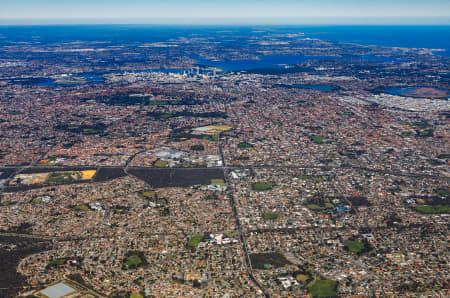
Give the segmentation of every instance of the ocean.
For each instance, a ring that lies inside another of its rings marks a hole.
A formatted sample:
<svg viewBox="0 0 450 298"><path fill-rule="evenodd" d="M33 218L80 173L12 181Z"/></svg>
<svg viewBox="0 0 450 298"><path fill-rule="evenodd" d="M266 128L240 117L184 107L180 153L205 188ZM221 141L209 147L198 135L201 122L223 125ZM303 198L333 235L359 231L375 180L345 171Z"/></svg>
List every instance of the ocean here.
<svg viewBox="0 0 450 298"><path fill-rule="evenodd" d="M444 26L425 25L419 26L383 26L379 25L363 26L350 25L346 26L255 26L248 27L230 26L186 26L164 25L53 25L44 26L0 26L0 45L12 42L40 43L73 42L77 41L136 42L150 42L165 41L171 38L195 34L205 35L219 33L225 36L237 34L243 36L247 34L258 35L266 32L283 33L298 33L303 32L308 37L337 42L397 47L445 49L440 55L450 56L450 25Z"/></svg>
<svg viewBox="0 0 450 298"><path fill-rule="evenodd" d="M429 25L415 26L380 26L352 26L348 26L294 27L295 29L300 30L305 33L307 37L336 42L361 44L362 45L372 45L394 47L418 48L439 49L443 49L447 51L443 52L436 52L435 54L450 57L450 26L433 26Z"/></svg>

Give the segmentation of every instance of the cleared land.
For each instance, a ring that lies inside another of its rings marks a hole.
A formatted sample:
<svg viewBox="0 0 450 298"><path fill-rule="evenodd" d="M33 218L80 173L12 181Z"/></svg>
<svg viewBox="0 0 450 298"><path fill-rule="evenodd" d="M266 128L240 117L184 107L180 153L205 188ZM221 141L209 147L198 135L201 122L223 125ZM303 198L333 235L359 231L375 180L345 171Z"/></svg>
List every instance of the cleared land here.
<svg viewBox="0 0 450 298"><path fill-rule="evenodd" d="M144 181L150 185L157 188L168 187L185 187L197 185L209 185L212 179L219 179L224 180L224 172L220 169L187 169L179 168L175 169L163 168L159 169L155 168L133 168L128 170L129 173Z"/></svg>
<svg viewBox="0 0 450 298"><path fill-rule="evenodd" d="M256 269L266 269L283 267L283 266L291 264L282 254L273 252L275 253L268 253L252 254L251 253L250 258L252 265L252 267Z"/></svg>
<svg viewBox="0 0 450 298"><path fill-rule="evenodd" d="M335 281L328 280L324 280L316 279L310 288L310 293L312 297L337 297L337 291L336 293L337 286L337 282Z"/></svg>
<svg viewBox="0 0 450 298"><path fill-rule="evenodd" d="M257 191L265 191L270 190L272 189L272 185L267 183L255 183L253 184L252 185L252 190Z"/></svg>
<svg viewBox="0 0 450 298"><path fill-rule="evenodd" d="M159 160L154 163L154 167L161 168L167 168L169 165L167 161L161 160Z"/></svg>
<svg viewBox="0 0 450 298"><path fill-rule="evenodd" d="M125 270L135 269L147 265L147 261L146 261L144 253L139 251L129 251L125 256L123 260L123 264L122 269Z"/></svg>
<svg viewBox="0 0 450 298"><path fill-rule="evenodd" d="M312 136L310 137L311 141L312 141L317 144L323 144L328 142L330 141L326 138L321 136Z"/></svg>
<svg viewBox="0 0 450 298"><path fill-rule="evenodd" d="M203 239L203 236L197 235L195 235L190 238L187 244L188 247L192 249L195 249Z"/></svg>
<svg viewBox="0 0 450 298"><path fill-rule="evenodd" d="M267 212L268 213L264 213L264 216L263 214L264 219L269 220L274 220L279 218L279 215L275 213Z"/></svg>
<svg viewBox="0 0 450 298"><path fill-rule="evenodd" d="M0 168L0 179L7 179L16 169L14 168Z"/></svg>
<svg viewBox="0 0 450 298"><path fill-rule="evenodd" d="M238 148L244 149L253 147L249 144L244 142L238 144Z"/></svg>
<svg viewBox="0 0 450 298"><path fill-rule="evenodd" d="M222 179L211 179L211 184L213 184L224 185L225 183L226 182Z"/></svg>
<svg viewBox="0 0 450 298"><path fill-rule="evenodd" d="M415 208L415 210L423 214L443 214L450 213L450 206L446 205L416 205Z"/></svg>
<svg viewBox="0 0 450 298"><path fill-rule="evenodd" d="M361 252L364 250L365 246L363 242L355 240L348 240L350 241L346 241L343 243L346 248L351 252L356 254Z"/></svg>
<svg viewBox="0 0 450 298"><path fill-rule="evenodd" d="M124 177L126 176L126 174L122 168L103 167L98 170L96 175L94 177L93 181L96 182L103 182L114 179Z"/></svg>
<svg viewBox="0 0 450 298"><path fill-rule="evenodd" d="M16 297L21 288L26 285L26 281L25 277L16 271L17 266L21 259L22 259L29 255L51 249L51 243L52 242L36 238L28 238L12 236L0 236L0 258L0 297ZM5 248L4 246L9 244L14 244L15 248L11 250Z"/></svg>

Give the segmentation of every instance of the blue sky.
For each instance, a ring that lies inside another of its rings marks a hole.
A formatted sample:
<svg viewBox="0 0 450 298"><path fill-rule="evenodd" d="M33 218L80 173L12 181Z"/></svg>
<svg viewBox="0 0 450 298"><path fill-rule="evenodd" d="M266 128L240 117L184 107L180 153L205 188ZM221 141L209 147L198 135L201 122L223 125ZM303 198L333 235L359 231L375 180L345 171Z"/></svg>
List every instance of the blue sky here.
<svg viewBox="0 0 450 298"><path fill-rule="evenodd" d="M0 23L36 20L53 22L57 20L65 22L72 20L80 20L96 22L111 22L118 21L128 23L139 23L146 22L150 23L167 22L175 20L196 20L200 22L219 22L226 20L260 20L269 18L274 22L278 21L307 23L308 20L319 19L328 20L324 17L332 17L327 21L348 19L363 23L369 20L375 20L379 17L387 18L392 22L403 22L424 17L429 21L450 19L450 0L444 0L282 0L172 0L30 0L0 0Z"/></svg>

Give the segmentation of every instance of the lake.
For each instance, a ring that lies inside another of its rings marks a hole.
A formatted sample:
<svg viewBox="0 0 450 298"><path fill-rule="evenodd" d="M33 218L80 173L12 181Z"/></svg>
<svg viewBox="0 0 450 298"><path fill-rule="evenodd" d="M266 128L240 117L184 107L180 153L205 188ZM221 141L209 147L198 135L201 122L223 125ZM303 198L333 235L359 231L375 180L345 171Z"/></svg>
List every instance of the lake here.
<svg viewBox="0 0 450 298"><path fill-rule="evenodd" d="M331 85L321 84L317 85L292 85L293 88L304 89L308 89L322 91L329 92L337 90L337 88Z"/></svg>
<svg viewBox="0 0 450 298"><path fill-rule="evenodd" d="M81 78L84 82L71 83L73 82L65 83L58 83L58 80L56 80L52 78L40 78L35 84L39 86L48 87L74 87L84 85L90 85L102 83L105 81L102 75L103 74L91 73L84 73L75 75L77 78Z"/></svg>
<svg viewBox="0 0 450 298"><path fill-rule="evenodd" d="M414 86L416 87L394 87L386 88L383 92L394 95L411 97L420 98L427 98L442 99L448 97L448 90L438 88L424 87L420 87Z"/></svg>

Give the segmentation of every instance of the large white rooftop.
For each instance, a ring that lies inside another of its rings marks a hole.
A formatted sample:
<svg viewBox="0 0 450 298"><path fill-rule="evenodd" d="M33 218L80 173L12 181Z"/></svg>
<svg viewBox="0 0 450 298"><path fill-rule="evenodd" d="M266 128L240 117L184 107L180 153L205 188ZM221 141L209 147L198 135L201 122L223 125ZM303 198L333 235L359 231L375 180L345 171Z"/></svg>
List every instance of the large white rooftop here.
<svg viewBox="0 0 450 298"><path fill-rule="evenodd" d="M59 298L72 293L76 291L76 290L69 286L61 282L61 283L56 284L45 289L39 292L42 294L50 298Z"/></svg>

